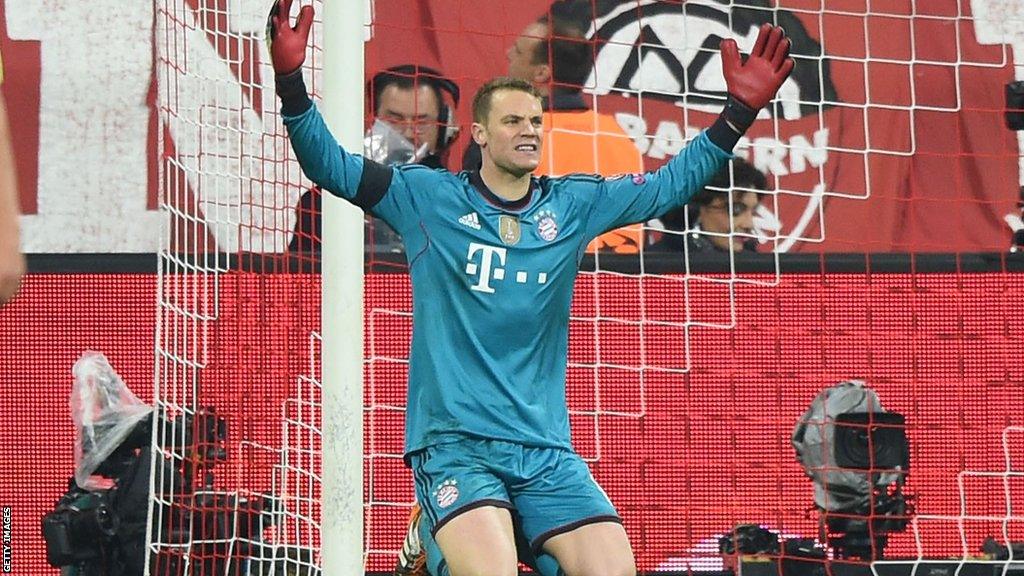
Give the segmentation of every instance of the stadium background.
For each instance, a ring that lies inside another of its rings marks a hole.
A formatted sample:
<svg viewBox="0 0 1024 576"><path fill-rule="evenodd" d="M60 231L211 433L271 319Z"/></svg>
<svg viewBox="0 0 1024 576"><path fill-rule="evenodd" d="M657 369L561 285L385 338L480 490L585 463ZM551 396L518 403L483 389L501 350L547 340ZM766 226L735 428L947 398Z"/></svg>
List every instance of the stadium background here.
<svg viewBox="0 0 1024 576"><path fill-rule="evenodd" d="M869 264L843 273L806 265L802 273L783 276L779 287L737 287L737 329L692 331L693 371L684 376L647 379L648 414L642 419L602 418L602 453L594 471L624 513L642 569L681 567L684 557L714 558L707 542L740 522L759 522L787 533L813 535L818 527L804 512L812 503L811 490L787 442L794 422L819 389L846 378L863 377L877 388L886 406L909 416L913 466L909 486L927 513L959 513L956 474L966 469L999 470L1005 466L999 437L1005 426L1021 423L1021 275L998 256L972 272L951 256L936 270L906 269L880 273ZM793 15L815 40L825 31L840 42L825 46L826 54L855 58L874 57L909 60L911 53L951 65L859 64L844 59L829 63L838 102L872 103L961 106L957 113L897 111L869 111L875 145L916 154L871 158L871 200L826 199L828 233L825 245L794 245L793 251L974 253L1005 250L1010 238L1001 216L1014 211L1020 184L1018 139L1002 125L1001 87L1015 76L1011 49L988 42L972 21L955 19L983 2L927 2L923 8L942 18L926 19L910 41L910 2L871 2L873 17ZM43 3L0 1L0 42L9 74L3 88L14 116L28 252L153 252L156 198L152 10L70 2ZM142 399L151 397L156 285L145 264L124 267L101 257L72 269L51 258L47 273L38 258L18 300L0 314L0 411L0 506L12 506L14 573L47 573L37 521L61 493L71 469L70 366L83 349L101 349ZM236 274L223 279L221 331L217 334L211 378L226 383L212 398L222 409L279 386L281 398L303 366L290 356L257 354L254 350L304 345L308 336L293 327L310 325L319 305L319 280L307 274ZM367 70L406 62L413 52L459 81L467 93L504 65L504 50L523 26L545 10L546 2L531 0L484 19L470 2L375 2L374 38L367 44ZM802 167L791 157L760 156L785 186L800 189L819 167L832 187L862 194L868 185L859 158L808 150ZM858 108L837 106L822 113L829 143L867 145ZM404 275L382 274L367 278L368 306L408 306ZM602 334L602 352L628 361L635 352L636 333L613 330ZM380 546L397 539L405 522L403 509L374 512ZM627 312L637 286L628 280L603 279L606 304ZM1000 487L970 486L971 511L1000 511L1005 499ZM936 525L927 540L931 554L960 554L954 527ZM660 121L678 121L678 107L651 99L642 110L650 132ZM407 473L398 467L380 484L391 500L411 500ZM815 142L818 119L805 117L782 123L781 133ZM636 102L613 94L599 100L609 110L637 113ZM586 361L597 343L574 332L573 359ZM576 425L576 439L583 454L594 449L591 429ZM678 126L648 149L647 162L658 164L656 144L668 150ZM783 227L798 220L806 205L781 206ZM968 527L974 547L997 526L986 524ZM667 292L646 303L670 310L679 300ZM400 441L400 428L382 426L384 446ZM864 1L832 2L829 8L864 11ZM895 538L894 551L912 553L913 545L906 534ZM105 33L103 13L121 16L117 30ZM380 345L403 347L403 339L380 333ZM782 2L787 9L814 9L819 2ZM401 397L400 374L392 374L389 395ZM609 398L629 409L636 399L625 393ZM677 343L660 342L656 354L675 354ZM711 117L697 111L688 117L699 127ZM255 33L263 24L255 15L247 25ZM961 58L987 66L952 66ZM387 567L387 558L371 557L376 568ZM570 400L586 408L583 394ZM591 306L582 296L576 310ZM762 125L752 136L770 134ZM722 301L709 295L712 309Z"/></svg>
<svg viewBox="0 0 1024 576"><path fill-rule="evenodd" d="M778 177L781 188L810 192L821 169L829 191L860 197L868 193L862 154L821 150L823 144L870 150L871 202L825 197L827 232L824 244L797 243L790 250L867 251L969 251L1005 249L1008 240L1003 215L1014 211L1021 183L1018 137L1003 127L1003 86L1024 71L1013 59L1024 47L1019 29L998 27L1020 20L1020 5L1010 0L875 0L831 0L823 13L818 0L785 0L777 15L790 26L800 67L801 95L812 103L834 90L835 105L824 105L820 126L814 104L800 107L799 117L779 120L780 140L772 138L772 122L758 122L752 129L754 164ZM158 223L156 153L158 131L153 36L154 7L146 2L127 10L115 3L0 1L0 41L9 75L3 89L13 110L27 252L153 252L159 246L151 231ZM526 24L548 9L545 0L497 4L484 15L476 4L457 0L418 1L378 0L372 3L374 23L365 54L367 72L412 61L442 69L470 95L485 80L506 69L505 51ZM637 98L623 98L614 91L598 99L598 108L642 117L652 138L640 142L649 166L659 165L682 144L680 136L711 121L706 102L694 97L684 124L675 102L646 93L641 112ZM237 82L262 81L249 55L262 39L265 13L260 3L235 0L181 0L182 9L195 11L211 25L231 8L230 26L238 38L211 35L203 57L231 59ZM791 233L810 201L783 196L779 215L784 233ZM660 64L643 69L644 81L668 88L680 82ZM687 34L708 34L711 18L691 17ZM819 70L825 91L817 95L817 61L800 58L823 49L826 56ZM293 220L294 197L276 206L284 227ZM246 92L257 111L266 96L258 87ZM101 14L118 13L118 27L107 32ZM660 53L650 61L673 64L672 55ZM468 105L457 110L460 123L468 125ZM804 233L816 237L818 221L813 217ZM456 159L468 140L464 134L457 142ZM614 68L601 78L618 77Z"/></svg>

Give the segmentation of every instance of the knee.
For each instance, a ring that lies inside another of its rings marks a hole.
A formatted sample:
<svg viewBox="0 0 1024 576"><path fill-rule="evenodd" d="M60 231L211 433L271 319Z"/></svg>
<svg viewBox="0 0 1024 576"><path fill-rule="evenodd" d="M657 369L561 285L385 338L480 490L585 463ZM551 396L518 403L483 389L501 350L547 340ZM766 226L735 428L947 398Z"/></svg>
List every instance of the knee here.
<svg viewBox="0 0 1024 576"><path fill-rule="evenodd" d="M468 557L464 556L456 561L447 563L447 569L442 569L437 576L519 576L518 563L514 554L503 554L500 550L496 551L492 550L492 555L473 555Z"/></svg>
<svg viewBox="0 0 1024 576"><path fill-rule="evenodd" d="M489 566L478 566L464 567L457 571L453 570L450 572L451 576L519 576L518 568L515 564L508 566L499 566L495 565Z"/></svg>

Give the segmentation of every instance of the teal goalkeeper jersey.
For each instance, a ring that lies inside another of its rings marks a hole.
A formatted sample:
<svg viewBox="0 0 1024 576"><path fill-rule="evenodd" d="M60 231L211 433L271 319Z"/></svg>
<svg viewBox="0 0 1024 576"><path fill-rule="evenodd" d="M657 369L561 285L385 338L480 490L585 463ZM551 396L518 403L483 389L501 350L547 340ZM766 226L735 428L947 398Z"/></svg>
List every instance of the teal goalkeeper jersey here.
<svg viewBox="0 0 1024 576"><path fill-rule="evenodd" d="M588 175L533 178L530 193L519 202L504 202L490 191L476 172L453 173L414 165L389 168L343 150L331 136L315 106L297 116L284 118L292 145L305 174L324 189L351 202L387 221L401 236L405 244L413 293L413 332L409 370L405 453L470 436L509 441L526 445L572 448L565 392L570 306L579 263L589 242L604 231L653 218L691 199L731 156L702 134L656 172L607 179Z"/></svg>

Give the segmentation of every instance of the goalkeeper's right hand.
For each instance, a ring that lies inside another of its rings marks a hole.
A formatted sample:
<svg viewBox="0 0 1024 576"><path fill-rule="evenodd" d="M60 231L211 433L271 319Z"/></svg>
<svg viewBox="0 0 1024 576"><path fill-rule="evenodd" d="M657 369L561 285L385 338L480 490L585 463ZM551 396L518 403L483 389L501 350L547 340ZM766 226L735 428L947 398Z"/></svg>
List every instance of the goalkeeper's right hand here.
<svg viewBox="0 0 1024 576"><path fill-rule="evenodd" d="M724 76L729 96L727 100L724 115L730 126L740 134L744 134L754 121L760 109L768 105L794 68L794 62L789 56L791 43L781 27L765 23L761 27L750 56L745 60L741 58L736 42L732 39L722 40L720 48Z"/></svg>
<svg viewBox="0 0 1024 576"><path fill-rule="evenodd" d="M267 40L275 73L279 76L287 75L299 69L304 62L310 29L313 21L314 10L311 5L303 6L300 11L294 28L290 26L290 12L292 0L275 0L268 17L267 28Z"/></svg>

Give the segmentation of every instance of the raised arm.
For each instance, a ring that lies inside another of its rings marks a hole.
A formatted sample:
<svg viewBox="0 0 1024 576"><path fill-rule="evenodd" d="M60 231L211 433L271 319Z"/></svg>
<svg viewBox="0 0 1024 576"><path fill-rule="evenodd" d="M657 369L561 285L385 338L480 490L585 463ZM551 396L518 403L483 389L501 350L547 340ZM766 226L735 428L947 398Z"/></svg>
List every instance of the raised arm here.
<svg viewBox="0 0 1024 576"><path fill-rule="evenodd" d="M649 219L687 202L700 191L731 156L731 152L739 139L753 123L760 109L767 105L792 71L794 63L789 57L790 43L781 27L763 24L750 56L743 60L733 39L721 41L720 49L728 94L725 107L716 121L676 156L654 173L600 182L589 222L589 232L595 235L616 227Z"/></svg>
<svg viewBox="0 0 1024 576"><path fill-rule="evenodd" d="M733 135L723 135L723 140L714 142L729 151L753 123L759 111L768 104L791 73L795 63L789 56L791 43L782 28L767 23L762 25L750 55L746 60L742 60L735 39L723 39L720 45L720 51L728 94L726 105L721 118L730 127Z"/></svg>
<svg viewBox="0 0 1024 576"><path fill-rule="evenodd" d="M394 174L392 170L343 149L330 132L308 94L302 75L302 67L314 14L313 7L308 5L301 8L293 27L289 15L293 0L277 0L271 9L267 26L267 37L276 78L276 89L282 103L281 113L295 154L306 176L325 190L366 210L374 208L392 185Z"/></svg>

